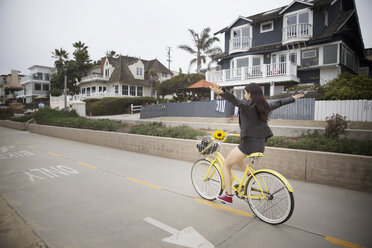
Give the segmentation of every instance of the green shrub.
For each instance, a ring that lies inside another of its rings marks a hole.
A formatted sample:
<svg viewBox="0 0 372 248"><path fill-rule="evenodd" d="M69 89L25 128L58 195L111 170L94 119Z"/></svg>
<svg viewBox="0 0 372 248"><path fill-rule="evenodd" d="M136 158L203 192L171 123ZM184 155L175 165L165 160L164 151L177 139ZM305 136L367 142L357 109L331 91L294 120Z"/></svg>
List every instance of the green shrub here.
<svg viewBox="0 0 372 248"><path fill-rule="evenodd" d="M267 146L286 148L319 151L341 153L361 155L372 156L372 140L359 140L344 138L327 137L326 135L321 135L316 132L315 133L303 136L298 138L282 137L278 137L274 136L268 139L266 143Z"/></svg>
<svg viewBox="0 0 372 248"><path fill-rule="evenodd" d="M88 129L98 130L113 131L119 129L122 125L120 121L106 120L94 120L81 117L74 111L59 111L47 108L38 110L34 114L34 118L38 124L50 125L68 127Z"/></svg>
<svg viewBox="0 0 372 248"><path fill-rule="evenodd" d="M25 116L15 117L11 118L12 121L19 122L26 122L32 119L33 117L33 115L23 115Z"/></svg>
<svg viewBox="0 0 372 248"><path fill-rule="evenodd" d="M130 104L139 105L150 104L156 102L154 98L150 97L125 97L121 98L107 97L109 98L83 100L86 102L86 113L93 116L112 115L125 114L130 113Z"/></svg>
<svg viewBox="0 0 372 248"><path fill-rule="evenodd" d="M0 108L0 120L7 120L11 119L11 118L13 115L13 113L10 108Z"/></svg>
<svg viewBox="0 0 372 248"><path fill-rule="evenodd" d="M198 130L185 126L170 127L166 127L160 122L151 122L151 123L143 125L133 126L129 131L129 133L146 135L155 136L168 137L186 139L197 139L197 137L207 135L205 132Z"/></svg>
<svg viewBox="0 0 372 248"><path fill-rule="evenodd" d="M345 72L338 75L338 77L334 79L327 83L324 87L325 100L352 100L365 99L369 100L372 99L372 80L364 76L359 75L355 75Z"/></svg>
<svg viewBox="0 0 372 248"><path fill-rule="evenodd" d="M326 117L326 121L327 125L325 129L325 134L327 137L331 137L335 138L338 137L343 134L346 134L346 130L348 126L348 121L345 119L348 117L344 116L344 117L338 114L333 114L332 117Z"/></svg>

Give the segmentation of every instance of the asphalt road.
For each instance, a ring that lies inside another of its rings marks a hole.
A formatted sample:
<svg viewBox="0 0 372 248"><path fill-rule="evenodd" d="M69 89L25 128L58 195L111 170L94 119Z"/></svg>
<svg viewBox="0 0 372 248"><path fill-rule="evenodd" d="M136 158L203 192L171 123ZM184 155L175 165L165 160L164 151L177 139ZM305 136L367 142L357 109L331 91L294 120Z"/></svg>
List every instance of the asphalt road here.
<svg viewBox="0 0 372 248"><path fill-rule="evenodd" d="M290 180L295 192L295 209L291 219L284 224L276 226L266 224L254 217L246 203L234 197L234 204L228 207L216 203L201 200L193 189L190 179L191 163L163 158L33 134L0 127L0 194L8 203L49 247L227 247L372 247L372 211L372 194Z"/></svg>

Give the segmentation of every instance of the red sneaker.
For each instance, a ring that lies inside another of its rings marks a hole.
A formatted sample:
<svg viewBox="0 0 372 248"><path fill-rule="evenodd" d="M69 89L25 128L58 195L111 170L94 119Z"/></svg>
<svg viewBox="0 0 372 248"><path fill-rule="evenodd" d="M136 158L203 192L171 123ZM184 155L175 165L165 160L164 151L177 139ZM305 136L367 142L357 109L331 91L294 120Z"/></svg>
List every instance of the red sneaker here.
<svg viewBox="0 0 372 248"><path fill-rule="evenodd" d="M217 200L222 203L225 204L229 205L232 204L232 196L234 195L230 195L227 193L224 194L217 197Z"/></svg>

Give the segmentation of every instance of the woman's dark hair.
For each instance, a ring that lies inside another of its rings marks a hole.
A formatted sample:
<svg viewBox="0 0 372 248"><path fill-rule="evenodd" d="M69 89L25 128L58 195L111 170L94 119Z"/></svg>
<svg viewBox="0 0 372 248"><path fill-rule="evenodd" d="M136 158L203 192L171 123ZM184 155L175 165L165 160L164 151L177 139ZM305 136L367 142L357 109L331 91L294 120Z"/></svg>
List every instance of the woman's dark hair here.
<svg viewBox="0 0 372 248"><path fill-rule="evenodd" d="M261 121L266 122L267 122L269 113L270 111L269 105L265 98L264 97L263 92L261 88L258 84L254 83L251 83L246 86L245 85L245 90L251 94L251 100L256 104L256 108L258 112L259 118Z"/></svg>

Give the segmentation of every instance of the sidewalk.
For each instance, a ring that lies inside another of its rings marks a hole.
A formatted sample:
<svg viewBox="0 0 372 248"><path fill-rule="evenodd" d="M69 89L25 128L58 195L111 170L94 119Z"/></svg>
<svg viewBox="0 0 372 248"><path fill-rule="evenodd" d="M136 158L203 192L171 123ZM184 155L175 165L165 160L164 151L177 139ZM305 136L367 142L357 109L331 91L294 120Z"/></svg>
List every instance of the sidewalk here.
<svg viewBox="0 0 372 248"><path fill-rule="evenodd" d="M153 122L161 122L170 127L184 125L197 129L208 129L213 130L217 129L226 131L227 132L232 132L239 133L240 131L237 117L233 118L214 118L192 117L162 117L146 119L140 119L140 113L130 114L107 116L93 116L87 118L98 119L104 119L117 120L130 125L138 125ZM316 130L321 133L324 132L326 125L326 121L298 120L291 120L273 119L269 121L269 125L275 136L298 137L309 132L313 132ZM348 131L349 133L348 137L358 139L367 139L372 140L372 123L368 122L354 122Z"/></svg>

